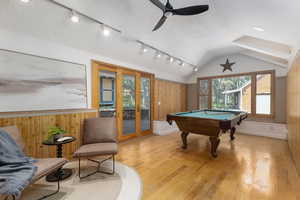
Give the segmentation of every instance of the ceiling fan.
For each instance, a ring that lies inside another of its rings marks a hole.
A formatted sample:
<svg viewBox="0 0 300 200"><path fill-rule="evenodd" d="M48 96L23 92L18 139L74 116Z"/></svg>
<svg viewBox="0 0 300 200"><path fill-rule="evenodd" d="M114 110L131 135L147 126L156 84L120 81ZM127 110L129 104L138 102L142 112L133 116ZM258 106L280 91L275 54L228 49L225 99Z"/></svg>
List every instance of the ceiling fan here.
<svg viewBox="0 0 300 200"><path fill-rule="evenodd" d="M167 1L166 5L165 5L159 0L150 0L152 3L163 11L163 15L152 31L155 31L159 29L164 23L169 16L176 15L186 15L184 16L191 15L196 15L205 12L209 9L209 6L207 5L203 5L193 6L176 9L173 8L173 7L168 0Z"/></svg>

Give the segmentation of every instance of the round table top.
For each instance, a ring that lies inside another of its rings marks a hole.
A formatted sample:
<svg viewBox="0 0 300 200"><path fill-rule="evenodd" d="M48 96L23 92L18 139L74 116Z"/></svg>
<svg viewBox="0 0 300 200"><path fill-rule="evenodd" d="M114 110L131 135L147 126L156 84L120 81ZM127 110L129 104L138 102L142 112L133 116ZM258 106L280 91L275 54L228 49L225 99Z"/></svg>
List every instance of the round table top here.
<svg viewBox="0 0 300 200"><path fill-rule="evenodd" d="M76 138L72 136L68 136L66 137L71 137L70 139L66 140L60 142L51 140L49 139L42 142L44 145L60 145L70 143L76 140Z"/></svg>

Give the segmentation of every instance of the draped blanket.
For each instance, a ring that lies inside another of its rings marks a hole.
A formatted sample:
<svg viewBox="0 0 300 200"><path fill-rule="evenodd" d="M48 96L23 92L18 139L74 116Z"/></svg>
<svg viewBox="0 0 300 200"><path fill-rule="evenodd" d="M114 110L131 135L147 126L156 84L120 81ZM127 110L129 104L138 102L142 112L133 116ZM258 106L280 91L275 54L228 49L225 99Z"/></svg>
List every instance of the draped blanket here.
<svg viewBox="0 0 300 200"><path fill-rule="evenodd" d="M19 197L24 188L29 185L34 175L37 170L37 167L33 165L34 160L24 155L24 154L20 148L13 139L7 132L0 128L0 194L7 195L13 195Z"/></svg>

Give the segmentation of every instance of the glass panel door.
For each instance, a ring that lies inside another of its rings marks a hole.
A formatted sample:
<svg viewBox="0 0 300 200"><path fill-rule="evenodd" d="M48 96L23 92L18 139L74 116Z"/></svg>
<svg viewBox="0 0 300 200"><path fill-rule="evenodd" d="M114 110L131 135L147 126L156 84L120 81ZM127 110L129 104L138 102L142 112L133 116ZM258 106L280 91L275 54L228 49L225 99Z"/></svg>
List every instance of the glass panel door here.
<svg viewBox="0 0 300 200"><path fill-rule="evenodd" d="M147 77L141 77L140 85L141 91L141 100L140 105L141 113L140 111L141 119L141 131L143 132L147 131L151 131L151 79Z"/></svg>
<svg viewBox="0 0 300 200"><path fill-rule="evenodd" d="M123 129L122 133L124 137L125 136L131 135L136 133L136 79L135 75L123 74L122 83L122 97L123 117L123 124L122 129Z"/></svg>

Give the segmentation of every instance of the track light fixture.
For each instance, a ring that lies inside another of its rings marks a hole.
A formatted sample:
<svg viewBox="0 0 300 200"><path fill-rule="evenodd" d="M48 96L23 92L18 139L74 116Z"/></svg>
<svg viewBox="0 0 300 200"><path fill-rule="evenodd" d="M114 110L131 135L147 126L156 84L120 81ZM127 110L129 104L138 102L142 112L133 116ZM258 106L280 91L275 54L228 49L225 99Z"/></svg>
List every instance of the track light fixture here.
<svg viewBox="0 0 300 200"><path fill-rule="evenodd" d="M172 56L168 56L167 59L168 62L171 63L175 60L174 59Z"/></svg>
<svg viewBox="0 0 300 200"><path fill-rule="evenodd" d="M174 59L174 58L170 56L169 61L171 63L173 63Z"/></svg>
<svg viewBox="0 0 300 200"><path fill-rule="evenodd" d="M79 21L79 17L76 13L76 12L72 10L71 13L71 15L70 20L74 23L78 23Z"/></svg>
<svg viewBox="0 0 300 200"><path fill-rule="evenodd" d="M156 59L161 58L162 54L158 51L156 51L156 53L154 57Z"/></svg>
<svg viewBox="0 0 300 200"><path fill-rule="evenodd" d="M141 47L140 53L143 54L147 52L148 50L147 46L142 43L140 43Z"/></svg>
<svg viewBox="0 0 300 200"><path fill-rule="evenodd" d="M180 66L184 66L186 64L181 60L179 60L179 64Z"/></svg>
<svg viewBox="0 0 300 200"><path fill-rule="evenodd" d="M79 23L80 21L80 17L82 17L91 21L101 26L101 30L102 34L106 37L110 35L112 31L124 35L124 34L121 30L108 25L99 20L85 14L79 11L75 10L74 10L70 7L69 7L64 4L57 1L51 0L47 0L50 2L60 7L65 9L69 12L71 12L70 17L71 22L75 23ZM145 54L148 50L152 50L156 52L154 56L155 59L160 58L164 56L166 56L169 63L173 63L174 61L180 65L181 66L188 65L186 66L193 67L193 71L197 72L198 68L194 65L184 61L182 59L175 57L172 56L166 52L160 50L155 47L145 43L142 41L137 39L131 38L130 41L135 42L141 45L141 54ZM24 3L28 3L32 0L19 0Z"/></svg>
<svg viewBox="0 0 300 200"><path fill-rule="evenodd" d="M110 35L110 29L106 26L103 24L101 26L102 34L107 37Z"/></svg>

